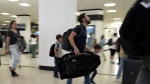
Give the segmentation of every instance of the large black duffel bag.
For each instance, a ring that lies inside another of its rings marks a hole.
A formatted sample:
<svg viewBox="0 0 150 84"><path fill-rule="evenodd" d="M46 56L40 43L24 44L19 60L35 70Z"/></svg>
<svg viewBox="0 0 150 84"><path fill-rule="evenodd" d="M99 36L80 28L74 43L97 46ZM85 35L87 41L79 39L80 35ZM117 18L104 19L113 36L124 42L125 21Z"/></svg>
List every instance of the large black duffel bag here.
<svg viewBox="0 0 150 84"><path fill-rule="evenodd" d="M90 73L97 68L100 64L101 63L100 58L99 56L91 52L87 52L87 51L83 53L78 56L74 55L75 54L70 53L63 55L63 57L59 59L58 66L59 72L61 79L72 78L80 77L86 75Z"/></svg>

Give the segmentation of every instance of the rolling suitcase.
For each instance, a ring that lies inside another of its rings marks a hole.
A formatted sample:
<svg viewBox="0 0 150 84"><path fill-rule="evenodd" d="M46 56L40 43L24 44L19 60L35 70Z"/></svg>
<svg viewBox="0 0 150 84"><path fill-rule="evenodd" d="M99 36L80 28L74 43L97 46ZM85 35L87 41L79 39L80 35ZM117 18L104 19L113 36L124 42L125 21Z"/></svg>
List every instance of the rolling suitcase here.
<svg viewBox="0 0 150 84"><path fill-rule="evenodd" d="M78 56L75 55L70 53L69 54L65 54L60 60L59 58L59 63L58 68L59 66L59 71L61 79L69 78L73 78L80 77L86 75L90 73L97 68L100 64L100 60L99 56L96 55L90 52L86 52L84 53L83 53Z"/></svg>
<svg viewBox="0 0 150 84"><path fill-rule="evenodd" d="M135 84L135 82L136 80L141 67L142 67L142 65L141 60L125 59L124 64L123 71L123 75L122 84Z"/></svg>

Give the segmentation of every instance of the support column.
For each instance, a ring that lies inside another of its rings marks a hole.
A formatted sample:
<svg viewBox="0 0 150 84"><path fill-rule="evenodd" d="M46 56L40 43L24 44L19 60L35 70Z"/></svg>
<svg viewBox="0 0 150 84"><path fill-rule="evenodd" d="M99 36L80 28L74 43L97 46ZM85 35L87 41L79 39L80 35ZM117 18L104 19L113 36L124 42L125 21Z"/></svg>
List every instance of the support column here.
<svg viewBox="0 0 150 84"><path fill-rule="evenodd" d="M42 69L49 70L53 70L54 64L54 57L49 57L49 54L50 46L56 42L56 35L59 34L63 34L66 30L70 28L74 28L75 27L76 15L75 17L76 7L76 0L39 0L39 68Z"/></svg>
<svg viewBox="0 0 150 84"><path fill-rule="evenodd" d="M89 16L91 20L91 24L88 25L95 25L95 37L97 40L98 43L100 41L100 37L104 34L104 28L103 23L104 17L104 13L103 9L88 9L84 10L79 10L80 15L81 13L85 13Z"/></svg>
<svg viewBox="0 0 150 84"><path fill-rule="evenodd" d="M19 27L24 26L25 23L25 29L22 29L20 28L20 32L22 36L24 36L27 44L26 48L27 47L25 51L23 52L29 52L29 42L31 34L31 24L30 15L24 14L20 14L22 15L17 15L16 21L18 25L19 25L21 26Z"/></svg>

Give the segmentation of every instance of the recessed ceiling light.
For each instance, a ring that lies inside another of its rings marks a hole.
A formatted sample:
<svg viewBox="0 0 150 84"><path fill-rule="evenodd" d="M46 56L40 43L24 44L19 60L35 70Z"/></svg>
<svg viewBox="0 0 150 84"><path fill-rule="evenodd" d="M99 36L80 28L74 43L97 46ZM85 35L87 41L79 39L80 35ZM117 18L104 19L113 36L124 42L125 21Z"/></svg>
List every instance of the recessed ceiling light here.
<svg viewBox="0 0 150 84"><path fill-rule="evenodd" d="M16 1L20 1L18 0L8 0L14 2Z"/></svg>
<svg viewBox="0 0 150 84"><path fill-rule="evenodd" d="M8 25L6 24L0 24L3 25Z"/></svg>
<svg viewBox="0 0 150 84"><path fill-rule="evenodd" d="M114 3L108 3L103 5L106 7L115 6L117 5Z"/></svg>
<svg viewBox="0 0 150 84"><path fill-rule="evenodd" d="M107 10L107 12L117 12L117 10Z"/></svg>
<svg viewBox="0 0 150 84"><path fill-rule="evenodd" d="M18 17L15 15L11 15L11 17Z"/></svg>
<svg viewBox="0 0 150 84"><path fill-rule="evenodd" d="M8 13L0 13L0 14L5 15L11 15Z"/></svg>
<svg viewBox="0 0 150 84"><path fill-rule="evenodd" d="M8 22L9 23L11 21L5 21L3 22Z"/></svg>
<svg viewBox="0 0 150 84"><path fill-rule="evenodd" d="M112 20L121 20L121 18L115 18Z"/></svg>
<svg viewBox="0 0 150 84"><path fill-rule="evenodd" d="M18 5L25 6L32 6L30 4L26 3L21 3Z"/></svg>

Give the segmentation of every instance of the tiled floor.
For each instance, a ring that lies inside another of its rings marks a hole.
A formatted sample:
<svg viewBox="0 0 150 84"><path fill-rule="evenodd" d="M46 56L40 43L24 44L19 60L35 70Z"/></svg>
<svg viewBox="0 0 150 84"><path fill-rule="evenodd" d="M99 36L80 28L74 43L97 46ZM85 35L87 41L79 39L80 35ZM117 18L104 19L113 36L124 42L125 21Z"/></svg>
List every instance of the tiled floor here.
<svg viewBox="0 0 150 84"><path fill-rule="evenodd" d="M51 71L46 71L40 70L37 68L21 67L23 68L17 69L17 73L18 72L20 76L18 77L16 77L14 78L9 75L8 65L2 65L0 68L0 84L66 84L66 80L64 80L53 78L53 72ZM98 84L121 84L121 82L114 82L115 78L115 76L103 75L98 74L95 79L95 82ZM83 83L84 79L83 77L82 77L78 78L77 78L73 80L73 84L85 84Z"/></svg>

